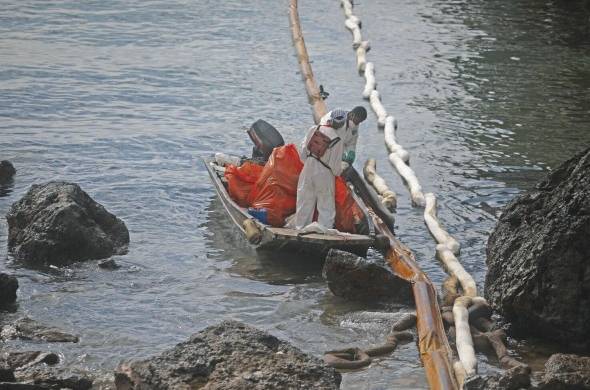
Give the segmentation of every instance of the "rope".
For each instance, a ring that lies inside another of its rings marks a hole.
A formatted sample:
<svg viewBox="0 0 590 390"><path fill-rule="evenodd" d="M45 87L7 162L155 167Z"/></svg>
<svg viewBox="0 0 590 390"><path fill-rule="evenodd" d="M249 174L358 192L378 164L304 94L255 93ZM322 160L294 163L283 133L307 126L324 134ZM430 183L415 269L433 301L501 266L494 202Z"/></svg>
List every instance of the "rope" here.
<svg viewBox="0 0 590 390"><path fill-rule="evenodd" d="M386 342L380 345L365 349L364 350L357 347L352 347L336 350L328 351L324 353L324 362L328 365L337 369L344 369L351 370L363 368L370 365L373 357L383 356L392 353L397 347L398 343L412 341L414 337L413 333L406 330L415 327L416 323L416 315L412 313L408 313L400 318L392 327L391 331L386 338Z"/></svg>

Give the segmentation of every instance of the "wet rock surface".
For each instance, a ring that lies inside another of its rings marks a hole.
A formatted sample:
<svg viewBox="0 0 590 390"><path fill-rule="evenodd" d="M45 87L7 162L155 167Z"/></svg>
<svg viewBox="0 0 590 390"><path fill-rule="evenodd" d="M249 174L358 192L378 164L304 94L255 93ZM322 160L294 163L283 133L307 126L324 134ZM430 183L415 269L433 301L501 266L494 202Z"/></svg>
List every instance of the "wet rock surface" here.
<svg viewBox="0 0 590 390"><path fill-rule="evenodd" d="M12 179L16 172L16 170L10 161L5 160L1 160L3 161L0 161L0 182L5 182L11 179Z"/></svg>
<svg viewBox="0 0 590 390"><path fill-rule="evenodd" d="M12 305L16 302L17 295L18 283L16 277L4 273L0 273L0 308L4 308L8 307Z"/></svg>
<svg viewBox="0 0 590 390"><path fill-rule="evenodd" d="M328 367L318 358L307 355L289 344L269 334L235 321L225 321L218 325L207 328L191 336L189 340L180 344L156 357L140 361L122 364L117 370L115 377L116 389L169 389L192 388L215 389L285 389L289 388L338 389L342 377L333 369Z"/></svg>
<svg viewBox="0 0 590 390"><path fill-rule="evenodd" d="M545 390L586 389L590 389L590 357L583 357L571 354L554 354L548 360L545 365L545 373L542 382L538 388Z"/></svg>
<svg viewBox="0 0 590 390"><path fill-rule="evenodd" d="M102 269L111 270L115 270L120 268L120 264L119 266L113 259L106 259L108 260L103 260L98 263L98 267Z"/></svg>
<svg viewBox="0 0 590 390"><path fill-rule="evenodd" d="M327 283L330 290L334 295L352 300L367 301L385 301L401 303L407 303L411 301L410 285L404 280L399 278L383 263L379 263L375 260L363 258L348 252L337 250L330 250L325 262L322 274Z"/></svg>
<svg viewBox="0 0 590 390"><path fill-rule="evenodd" d="M109 212L101 205L96 202L76 184L65 182L51 182L41 185L33 185L22 199L13 204L6 217L9 229L8 236L9 249L16 259L34 265L55 264L59 265L81 260L106 258L115 254L124 253L129 242L129 234L124 222Z"/></svg>
<svg viewBox="0 0 590 390"><path fill-rule="evenodd" d="M33 390L59 390L63 389L80 390L87 390L92 388L92 380L82 376L63 374L57 374L45 368L37 368L33 370L27 370L16 375L16 382L10 383L0 383L0 390L18 390L22 389Z"/></svg>
<svg viewBox="0 0 590 390"><path fill-rule="evenodd" d="M78 342L79 338L77 336L69 334L55 328L43 325L27 317L23 317L12 323L1 326L0 336L0 340L16 339L33 340L37 340L49 342Z"/></svg>
<svg viewBox="0 0 590 390"><path fill-rule="evenodd" d="M564 163L552 172L533 189L518 196L507 205L488 241L487 254L488 271L485 284L485 296L495 309L501 312L517 332L523 335L535 335L560 342L566 347L588 351L590 347L590 241L590 158L590 148Z"/></svg>
<svg viewBox="0 0 590 390"><path fill-rule="evenodd" d="M59 363L59 357L56 353L36 351L26 351L22 352L4 352L0 354L0 389L4 390L17 389L48 390L68 389L81 390L91 389L92 385L92 380L82 375L78 375L61 371L52 367Z"/></svg>
<svg viewBox="0 0 590 390"><path fill-rule="evenodd" d="M466 390L510 390L525 389L529 388L531 384L530 375L530 367L520 366L505 371L499 374L491 375L476 375L467 379L464 384L463 389Z"/></svg>
<svg viewBox="0 0 590 390"><path fill-rule="evenodd" d="M48 365L53 365L59 363L59 356L54 353L37 351L20 351L18 352L4 352L0 354L0 366L9 367L11 370L28 368L38 364L44 363Z"/></svg>

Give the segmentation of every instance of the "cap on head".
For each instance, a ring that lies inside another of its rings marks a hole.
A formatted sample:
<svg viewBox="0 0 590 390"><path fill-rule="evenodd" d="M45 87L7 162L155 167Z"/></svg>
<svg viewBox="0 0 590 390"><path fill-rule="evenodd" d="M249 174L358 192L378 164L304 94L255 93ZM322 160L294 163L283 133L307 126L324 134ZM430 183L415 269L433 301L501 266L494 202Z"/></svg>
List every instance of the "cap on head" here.
<svg viewBox="0 0 590 390"><path fill-rule="evenodd" d="M357 124L364 121L367 117L367 113L366 109L362 106L357 106L352 109L350 113L351 117Z"/></svg>
<svg viewBox="0 0 590 390"><path fill-rule="evenodd" d="M345 123L347 116L347 112L342 109L338 108L331 111L330 120L332 127L336 128L340 128Z"/></svg>

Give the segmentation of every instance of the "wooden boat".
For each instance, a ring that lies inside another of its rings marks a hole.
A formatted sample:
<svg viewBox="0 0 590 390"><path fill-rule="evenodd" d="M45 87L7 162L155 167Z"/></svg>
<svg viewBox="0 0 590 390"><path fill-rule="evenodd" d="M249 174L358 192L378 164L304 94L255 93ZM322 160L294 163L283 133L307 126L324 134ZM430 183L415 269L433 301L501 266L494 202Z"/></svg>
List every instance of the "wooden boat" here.
<svg viewBox="0 0 590 390"><path fill-rule="evenodd" d="M286 251L294 253L303 253L324 258L330 249L338 249L365 256L369 247L375 245L375 234L365 235L343 233L336 235L332 235L313 233L303 233L299 230L282 227L274 227L262 223L251 216L245 208L241 207L232 200L227 190L224 175L224 168L218 165L213 157L202 159L213 183L217 194L231 219L246 238L246 231L244 227L244 221L249 220L255 223L261 234L261 240L254 245L258 251ZM363 203L353 194L355 200L361 207L366 215L366 209ZM369 230L374 230L372 225L369 225Z"/></svg>

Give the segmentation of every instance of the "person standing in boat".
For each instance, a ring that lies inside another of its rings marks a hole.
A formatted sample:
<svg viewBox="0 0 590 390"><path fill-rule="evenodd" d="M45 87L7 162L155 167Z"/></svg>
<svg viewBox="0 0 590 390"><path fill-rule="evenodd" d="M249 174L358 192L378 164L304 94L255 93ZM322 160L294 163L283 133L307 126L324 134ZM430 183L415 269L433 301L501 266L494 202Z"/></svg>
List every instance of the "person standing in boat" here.
<svg viewBox="0 0 590 390"><path fill-rule="evenodd" d="M342 161L349 165L352 165L356 157L356 149L358 138L358 132L359 126L367 117L367 110L362 106L356 106L348 113L345 127L343 130L343 150ZM320 124L328 123L331 113L330 111L320 119Z"/></svg>
<svg viewBox="0 0 590 390"><path fill-rule="evenodd" d="M341 163L344 145L341 132L345 125L347 117L347 112L341 109L335 109L331 113L327 121L323 124L311 127L308 131L301 145L299 152L304 165L303 169L298 179L295 222L296 229L301 229L312 223L316 206L318 213L318 224L327 229L332 229L335 221L335 177L340 175L342 171Z"/></svg>

